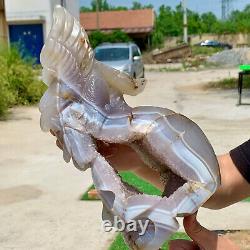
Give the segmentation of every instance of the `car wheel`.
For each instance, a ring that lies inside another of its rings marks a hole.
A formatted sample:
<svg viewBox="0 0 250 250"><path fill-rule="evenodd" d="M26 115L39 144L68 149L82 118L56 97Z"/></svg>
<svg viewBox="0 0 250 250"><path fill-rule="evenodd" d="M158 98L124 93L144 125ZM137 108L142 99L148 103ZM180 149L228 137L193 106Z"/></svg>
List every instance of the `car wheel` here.
<svg viewBox="0 0 250 250"><path fill-rule="evenodd" d="M145 70L143 68L142 78L146 77L145 76Z"/></svg>

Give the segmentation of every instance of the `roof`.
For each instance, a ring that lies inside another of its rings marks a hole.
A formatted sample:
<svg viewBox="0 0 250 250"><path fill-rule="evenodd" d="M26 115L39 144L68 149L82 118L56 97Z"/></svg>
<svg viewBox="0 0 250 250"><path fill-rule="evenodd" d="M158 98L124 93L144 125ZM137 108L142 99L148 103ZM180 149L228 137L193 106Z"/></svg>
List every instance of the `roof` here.
<svg viewBox="0 0 250 250"><path fill-rule="evenodd" d="M120 29L127 33L147 33L151 32L154 26L154 9L142 9L140 10L127 10L111 11L107 11L99 12L99 20L100 30L105 31L111 31L116 29ZM80 20L81 24L85 29L86 31L90 31L97 30L97 16L96 12L82 12L80 15Z"/></svg>

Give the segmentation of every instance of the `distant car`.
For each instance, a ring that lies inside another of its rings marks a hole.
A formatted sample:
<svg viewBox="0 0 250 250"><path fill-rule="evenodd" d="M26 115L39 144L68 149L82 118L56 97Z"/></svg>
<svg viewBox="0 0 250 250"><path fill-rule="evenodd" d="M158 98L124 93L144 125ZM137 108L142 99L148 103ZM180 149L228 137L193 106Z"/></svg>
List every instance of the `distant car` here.
<svg viewBox="0 0 250 250"><path fill-rule="evenodd" d="M207 40L202 42L201 41L200 46L212 47L217 48L232 49L233 47L233 46L227 43L223 43L215 40Z"/></svg>
<svg viewBox="0 0 250 250"><path fill-rule="evenodd" d="M145 77L144 76L144 66L142 62L141 53L141 52L138 46L134 43L104 43L95 48L95 56L96 60L100 61L105 64L116 69L124 72L135 78Z"/></svg>

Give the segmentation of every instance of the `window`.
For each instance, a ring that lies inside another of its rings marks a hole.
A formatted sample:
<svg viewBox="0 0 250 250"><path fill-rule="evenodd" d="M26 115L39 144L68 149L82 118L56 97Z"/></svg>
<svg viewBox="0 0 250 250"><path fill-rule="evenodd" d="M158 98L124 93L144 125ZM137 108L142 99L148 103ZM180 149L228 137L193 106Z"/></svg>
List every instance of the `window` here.
<svg viewBox="0 0 250 250"><path fill-rule="evenodd" d="M97 48L95 51L95 58L99 61L115 61L128 60L129 58L129 48L117 47L113 47L115 48Z"/></svg>
<svg viewBox="0 0 250 250"><path fill-rule="evenodd" d="M132 49L132 53L133 57L137 56L141 56L140 55L139 49L135 46L133 46Z"/></svg>

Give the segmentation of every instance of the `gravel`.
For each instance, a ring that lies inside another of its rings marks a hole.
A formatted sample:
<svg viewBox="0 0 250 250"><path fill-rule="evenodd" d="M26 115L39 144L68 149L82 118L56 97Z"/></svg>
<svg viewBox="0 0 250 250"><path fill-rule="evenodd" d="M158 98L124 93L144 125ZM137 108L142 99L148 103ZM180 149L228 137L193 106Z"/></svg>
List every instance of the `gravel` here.
<svg viewBox="0 0 250 250"><path fill-rule="evenodd" d="M208 57L208 62L213 63L220 65L235 66L242 64L250 64L250 48L238 48L230 50L225 50L221 52L215 54L209 58Z"/></svg>

